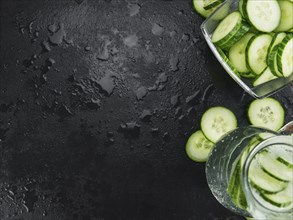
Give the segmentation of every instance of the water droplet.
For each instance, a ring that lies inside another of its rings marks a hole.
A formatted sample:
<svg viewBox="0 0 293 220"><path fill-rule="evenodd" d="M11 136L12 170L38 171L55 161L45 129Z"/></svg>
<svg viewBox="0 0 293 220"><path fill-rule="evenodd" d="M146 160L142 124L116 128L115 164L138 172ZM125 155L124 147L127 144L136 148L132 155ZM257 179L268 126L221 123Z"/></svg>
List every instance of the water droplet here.
<svg viewBox="0 0 293 220"><path fill-rule="evenodd" d="M120 125L118 129L118 132L123 133L125 138L128 139L135 139L139 138L140 132L140 125L135 122L127 122L129 123L121 124Z"/></svg>
<svg viewBox="0 0 293 220"><path fill-rule="evenodd" d="M176 37L174 36L178 33L174 30L169 33L171 38Z"/></svg>
<svg viewBox="0 0 293 220"><path fill-rule="evenodd" d="M164 27L156 23L154 23L152 27L152 32L153 34L158 36L162 34L164 31Z"/></svg>
<svg viewBox="0 0 293 220"><path fill-rule="evenodd" d="M182 108L181 107L177 107L175 111L175 116L177 116L181 114L182 112Z"/></svg>
<svg viewBox="0 0 293 220"><path fill-rule="evenodd" d="M48 26L48 31L52 33L55 33L57 30L57 25L56 24L52 24Z"/></svg>
<svg viewBox="0 0 293 220"><path fill-rule="evenodd" d="M100 108L101 104L101 103L100 99L96 99L92 98L90 100L86 102L86 106L90 109L92 110L96 110L96 109Z"/></svg>
<svg viewBox="0 0 293 220"><path fill-rule="evenodd" d="M170 59L169 60L170 67L173 72L175 72L179 70L178 66L179 64L179 59L178 55L171 55Z"/></svg>
<svg viewBox="0 0 293 220"><path fill-rule="evenodd" d="M90 51L91 49L91 47L89 46L87 46L83 49L86 51Z"/></svg>
<svg viewBox="0 0 293 220"><path fill-rule="evenodd" d="M204 101L212 94L214 87L212 84L208 86L207 86L204 91L201 101L203 102Z"/></svg>
<svg viewBox="0 0 293 220"><path fill-rule="evenodd" d="M152 127L151 132L153 136L158 136L159 134L159 128L153 128Z"/></svg>
<svg viewBox="0 0 293 220"><path fill-rule="evenodd" d="M152 114L150 110L144 109L146 110L143 110L142 114L141 112L140 118L142 121L149 122L151 118Z"/></svg>
<svg viewBox="0 0 293 220"><path fill-rule="evenodd" d="M33 31L33 26L34 22L33 21L29 23L28 28L30 33L34 32Z"/></svg>
<svg viewBox="0 0 293 220"><path fill-rule="evenodd" d="M123 39L123 41L125 45L131 48L137 46L138 42L138 38L136 34L131 34L133 35L130 35Z"/></svg>
<svg viewBox="0 0 293 220"><path fill-rule="evenodd" d="M128 3L129 14L131 17L137 15L139 13L141 6L139 4L131 3L129 5Z"/></svg>
<svg viewBox="0 0 293 220"><path fill-rule="evenodd" d="M196 90L198 91L195 91L195 93L187 97L186 100L185 100L187 104L194 104L194 103L197 99L198 94L199 96L200 90Z"/></svg>
<svg viewBox="0 0 293 220"><path fill-rule="evenodd" d="M102 61L105 61L109 59L110 55L108 47L111 43L112 42L108 39L105 39L103 44L99 51L99 55L98 53L97 58L98 59Z"/></svg>
<svg viewBox="0 0 293 220"><path fill-rule="evenodd" d="M179 95L178 94L173 96L172 95L170 102L171 100L171 104L174 106L177 106L179 104L180 100L179 99Z"/></svg>
<svg viewBox="0 0 293 220"><path fill-rule="evenodd" d="M184 123L185 119L186 119L185 115L180 115L178 119L180 123Z"/></svg>
<svg viewBox="0 0 293 220"><path fill-rule="evenodd" d="M188 33L184 33L182 37L182 40L185 41L189 41L190 39L190 35Z"/></svg>
<svg viewBox="0 0 293 220"><path fill-rule="evenodd" d="M108 71L105 76L98 81L97 82L101 89L109 96L112 94L115 87L113 79L114 77L118 77L119 76L115 73Z"/></svg>
<svg viewBox="0 0 293 220"><path fill-rule="evenodd" d="M57 62L52 58L48 58L46 61L47 66L52 66Z"/></svg>
<svg viewBox="0 0 293 220"><path fill-rule="evenodd" d="M66 37L66 33L64 29L64 25L65 24L61 23L60 22L59 29L58 31L53 33L54 34L50 36L49 39L52 44L57 45L61 44L65 38Z"/></svg>
<svg viewBox="0 0 293 220"><path fill-rule="evenodd" d="M43 52L50 52L51 50L50 46L48 42L49 41L43 41L41 45L42 46Z"/></svg>
<svg viewBox="0 0 293 220"><path fill-rule="evenodd" d="M147 91L146 87L142 86L138 88L136 92L136 96L137 100L141 100L147 95L148 89Z"/></svg>
<svg viewBox="0 0 293 220"><path fill-rule="evenodd" d="M188 116L193 117L194 117L196 112L194 107L189 107L191 108L188 108L187 112Z"/></svg>
<svg viewBox="0 0 293 220"><path fill-rule="evenodd" d="M60 118L60 120L62 120L68 117L73 115L73 114L69 108L69 107L64 104L62 104L59 108L57 112L57 113Z"/></svg>
<svg viewBox="0 0 293 220"><path fill-rule="evenodd" d="M166 131L163 135L163 140L167 142L168 141L170 140L170 134L167 132Z"/></svg>

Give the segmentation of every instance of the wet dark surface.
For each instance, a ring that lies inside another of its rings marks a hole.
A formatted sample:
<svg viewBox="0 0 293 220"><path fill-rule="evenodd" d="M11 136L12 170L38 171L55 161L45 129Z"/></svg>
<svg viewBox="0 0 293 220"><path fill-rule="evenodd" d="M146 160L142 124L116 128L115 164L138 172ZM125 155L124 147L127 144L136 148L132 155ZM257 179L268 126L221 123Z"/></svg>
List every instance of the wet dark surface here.
<svg viewBox="0 0 293 220"><path fill-rule="evenodd" d="M157 1L77 0L1 1L0 8L1 23L0 36L1 46L0 55L0 219L151 219L243 219L224 209L212 196L206 184L203 164L197 164L189 160L185 154L185 144L189 135L198 129L201 115L207 108L217 105L226 106L235 112L240 125L247 125L246 110L251 98L232 82L215 60L204 41L199 29L202 19L193 12L190 1ZM292 118L292 88L288 87L275 96L286 109L286 123Z"/></svg>

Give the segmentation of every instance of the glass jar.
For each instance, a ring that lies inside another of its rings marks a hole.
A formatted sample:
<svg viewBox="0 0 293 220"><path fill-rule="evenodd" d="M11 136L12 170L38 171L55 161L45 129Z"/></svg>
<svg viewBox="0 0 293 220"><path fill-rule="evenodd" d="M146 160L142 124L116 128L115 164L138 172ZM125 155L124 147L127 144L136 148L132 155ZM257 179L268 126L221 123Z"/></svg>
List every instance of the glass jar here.
<svg viewBox="0 0 293 220"><path fill-rule="evenodd" d="M260 197L252 185L249 170L251 169L254 159L264 151L274 152L272 150L283 148L289 153L293 155L293 136L284 135L265 129L251 126L247 127L238 128L228 134L216 143L214 148L212 151L206 164L206 176L209 187L216 199L225 207L235 213L247 217L253 217L257 219L268 219L272 220L277 219L293 219L293 211L292 206L285 208L275 208Z"/></svg>

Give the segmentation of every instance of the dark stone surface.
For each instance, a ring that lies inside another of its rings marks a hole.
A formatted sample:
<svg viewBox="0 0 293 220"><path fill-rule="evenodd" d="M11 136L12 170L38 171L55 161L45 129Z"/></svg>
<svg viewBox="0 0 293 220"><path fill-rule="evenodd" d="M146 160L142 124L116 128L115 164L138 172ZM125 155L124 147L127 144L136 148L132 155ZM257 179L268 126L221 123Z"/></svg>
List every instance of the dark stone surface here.
<svg viewBox="0 0 293 220"><path fill-rule="evenodd" d="M206 183L203 164L197 164L189 160L185 154L185 144L189 135L199 128L200 117L207 108L217 105L226 106L235 112L241 125L247 125L246 108L251 100L227 75L215 60L204 41L199 29L202 19L193 12L190 1L165 1L75 0L41 0L35 1L17 0L1 1L0 52L0 219L106 219L243 219L224 209L212 196ZM292 120L292 86L274 96L287 108L286 121Z"/></svg>

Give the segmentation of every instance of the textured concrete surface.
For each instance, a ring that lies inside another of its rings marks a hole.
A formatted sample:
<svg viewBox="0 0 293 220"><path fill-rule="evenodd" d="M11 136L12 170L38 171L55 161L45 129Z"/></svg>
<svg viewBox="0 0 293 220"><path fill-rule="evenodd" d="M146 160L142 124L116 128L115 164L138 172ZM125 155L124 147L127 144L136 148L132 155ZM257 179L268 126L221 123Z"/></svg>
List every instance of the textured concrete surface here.
<svg viewBox="0 0 293 220"><path fill-rule="evenodd" d="M185 156L185 144L189 135L199 128L200 117L207 108L217 105L226 106L235 112L240 125L247 125L246 109L251 99L232 81L218 64L205 43L199 29L202 18L193 12L190 1L179 1L69 0L7 1L1 0L0 9L1 22L0 33L0 219L101 219L241 219L223 208L212 196L206 183L203 164L195 164ZM292 86L274 96L286 107L286 121L292 120Z"/></svg>

